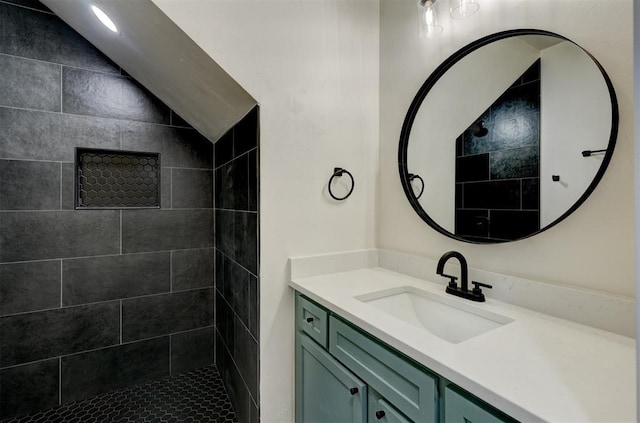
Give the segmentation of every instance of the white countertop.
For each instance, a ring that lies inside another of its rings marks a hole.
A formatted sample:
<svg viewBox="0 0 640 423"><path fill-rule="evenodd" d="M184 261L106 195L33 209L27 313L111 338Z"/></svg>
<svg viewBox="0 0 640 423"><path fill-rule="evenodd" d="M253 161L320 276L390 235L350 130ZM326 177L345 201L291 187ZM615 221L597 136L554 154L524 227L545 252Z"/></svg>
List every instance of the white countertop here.
<svg viewBox="0 0 640 423"><path fill-rule="evenodd" d="M371 334L509 415L523 422L636 422L635 340L630 338L546 315L491 299L491 290L485 303L471 303L476 307L500 314L515 321L457 344L452 344L420 328L408 324L353 297L392 288L409 286L443 295L443 286L381 268L374 267L310 277L293 277L290 286L332 311L349 320ZM465 303L470 301L448 295L446 296Z"/></svg>

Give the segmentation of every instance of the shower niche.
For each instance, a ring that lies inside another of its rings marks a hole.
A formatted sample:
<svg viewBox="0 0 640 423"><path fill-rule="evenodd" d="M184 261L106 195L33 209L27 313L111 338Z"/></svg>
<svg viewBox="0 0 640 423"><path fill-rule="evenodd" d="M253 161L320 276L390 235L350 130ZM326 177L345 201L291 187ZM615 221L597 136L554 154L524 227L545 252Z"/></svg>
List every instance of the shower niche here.
<svg viewBox="0 0 640 423"><path fill-rule="evenodd" d="M76 148L76 160L75 209L82 209L147 208L160 208L160 172L161 166L159 153L140 152L98 149Z"/></svg>

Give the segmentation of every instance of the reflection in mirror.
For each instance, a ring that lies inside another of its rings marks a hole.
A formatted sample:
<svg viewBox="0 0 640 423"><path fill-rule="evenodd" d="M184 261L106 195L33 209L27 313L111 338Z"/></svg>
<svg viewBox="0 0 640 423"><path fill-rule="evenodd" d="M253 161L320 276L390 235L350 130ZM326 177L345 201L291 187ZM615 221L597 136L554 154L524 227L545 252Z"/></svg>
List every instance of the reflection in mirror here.
<svg viewBox="0 0 640 423"><path fill-rule="evenodd" d="M580 47L565 38L540 31L510 31L480 45L470 45L443 64L427 81L416 97L405 122L400 148L400 168L405 190L412 204L425 221L447 235L470 242L502 242L524 238L552 226L573 211L591 192L602 175L611 156L617 131L617 105L609 79L596 61ZM420 175L424 183L415 183L415 175Z"/></svg>

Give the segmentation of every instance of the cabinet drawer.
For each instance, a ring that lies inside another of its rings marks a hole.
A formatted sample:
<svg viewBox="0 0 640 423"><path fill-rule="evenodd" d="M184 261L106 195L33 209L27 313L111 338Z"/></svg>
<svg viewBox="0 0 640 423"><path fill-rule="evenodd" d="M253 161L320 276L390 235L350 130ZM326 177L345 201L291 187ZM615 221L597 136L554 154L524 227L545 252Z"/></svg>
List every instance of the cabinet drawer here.
<svg viewBox="0 0 640 423"><path fill-rule="evenodd" d="M368 423L412 423L390 404L372 389L370 389L368 396Z"/></svg>
<svg viewBox="0 0 640 423"><path fill-rule="evenodd" d="M325 348L327 348L328 316L327 311L298 294L296 297L296 324L297 328L305 333Z"/></svg>
<svg viewBox="0 0 640 423"><path fill-rule="evenodd" d="M334 317L330 317L330 336L329 349L332 354L361 378L383 397L390 402L402 413L414 421L424 423L437 421L437 378L410 362L393 351L357 331Z"/></svg>
<svg viewBox="0 0 640 423"><path fill-rule="evenodd" d="M363 382L307 336L303 334L299 334L297 349L296 370L296 423L327 423L331 422L350 423L366 423L367 385Z"/></svg>
<svg viewBox="0 0 640 423"><path fill-rule="evenodd" d="M485 405L460 389L453 386L447 386L445 390L445 417L444 421L448 423L515 423L515 420L503 414L496 410L492 410L491 407Z"/></svg>

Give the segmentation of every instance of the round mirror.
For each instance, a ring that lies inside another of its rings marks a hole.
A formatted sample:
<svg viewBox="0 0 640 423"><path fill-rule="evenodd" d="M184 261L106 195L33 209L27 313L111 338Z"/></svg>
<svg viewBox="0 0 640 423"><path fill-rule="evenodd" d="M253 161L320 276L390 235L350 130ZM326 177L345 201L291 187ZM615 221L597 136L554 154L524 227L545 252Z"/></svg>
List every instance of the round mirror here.
<svg viewBox="0 0 640 423"><path fill-rule="evenodd" d="M399 168L403 188L412 206L425 222L443 234L459 240L475 243L494 243L523 239L547 229L564 219L582 204L600 180L612 156L617 134L618 112L615 93L610 80L601 65L584 49L562 36L541 30L512 30L485 37L459 50L436 69L419 90L406 116L400 137Z"/></svg>

